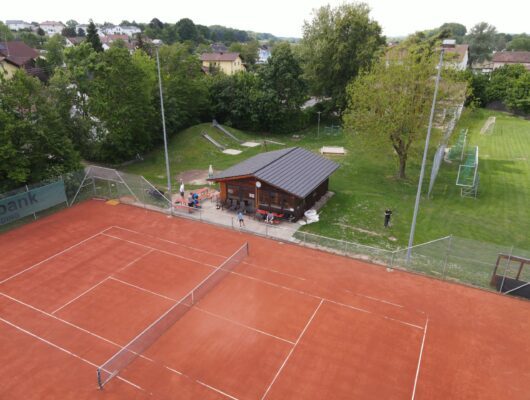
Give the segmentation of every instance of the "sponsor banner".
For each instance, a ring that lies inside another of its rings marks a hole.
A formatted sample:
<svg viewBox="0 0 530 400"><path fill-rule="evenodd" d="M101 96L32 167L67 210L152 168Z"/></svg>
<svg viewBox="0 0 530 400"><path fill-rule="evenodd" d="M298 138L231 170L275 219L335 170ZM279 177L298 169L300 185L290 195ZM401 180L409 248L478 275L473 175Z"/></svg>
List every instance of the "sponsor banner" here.
<svg viewBox="0 0 530 400"><path fill-rule="evenodd" d="M0 199L0 225L8 223L32 214L54 206L61 203L67 202L65 191L64 183L62 180L51 184L30 190L26 192L22 192L6 198Z"/></svg>

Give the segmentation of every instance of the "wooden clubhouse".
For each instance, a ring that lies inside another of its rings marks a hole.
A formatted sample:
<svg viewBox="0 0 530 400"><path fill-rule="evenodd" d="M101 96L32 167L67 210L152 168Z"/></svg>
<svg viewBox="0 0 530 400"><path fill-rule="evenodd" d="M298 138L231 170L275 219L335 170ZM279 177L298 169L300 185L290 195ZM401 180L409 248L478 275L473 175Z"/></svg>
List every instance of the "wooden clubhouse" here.
<svg viewBox="0 0 530 400"><path fill-rule="evenodd" d="M258 154L213 176L211 180L220 183L220 199L224 206L233 210L242 209L249 213L263 211L270 211L290 219L299 219L309 209L327 192L330 175L339 167L337 163L300 147L294 147L285 149Z"/></svg>

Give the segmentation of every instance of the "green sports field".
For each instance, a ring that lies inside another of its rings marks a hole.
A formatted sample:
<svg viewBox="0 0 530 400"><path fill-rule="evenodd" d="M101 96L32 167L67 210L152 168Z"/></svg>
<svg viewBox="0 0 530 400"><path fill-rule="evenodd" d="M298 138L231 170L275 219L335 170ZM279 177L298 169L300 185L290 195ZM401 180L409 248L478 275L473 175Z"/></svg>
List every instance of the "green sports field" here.
<svg viewBox="0 0 530 400"><path fill-rule="evenodd" d="M455 185L459 163L443 163L431 199L422 198L416 234L416 244L451 234L461 237L530 249L530 121L500 113L480 109L464 113L455 131L469 127L468 144L479 146L480 155L479 170L481 176L478 199L461 198L459 188ZM268 139L281 142L288 146L302 146L315 151L324 145L340 145L346 147L348 155L335 158L342 166L331 178L331 188L336 194L322 211L320 223L304 227L308 231L386 248L403 247L407 244L423 145L418 142L411 152L405 181L395 180L397 161L390 150L365 146L354 136L332 133L322 125L319 136L315 127L296 134L300 137L273 135L267 135ZM178 133L170 141L171 175L194 169L207 169L210 163L218 171L266 149L262 146L251 149L245 149L207 124L201 124ZM163 186L165 181L163 150L159 149L146 156L143 162L127 166L126 171L139 174ZM229 148L244 150L240 156L224 155L200 135L204 131ZM394 211L391 229L383 229L383 212L387 206ZM264 136L230 129L242 140L264 140ZM489 116L496 116L496 123L490 134L479 134ZM430 165L439 137L435 134L432 143L425 183L426 189L430 173ZM283 146L268 144L266 150L274 150Z"/></svg>

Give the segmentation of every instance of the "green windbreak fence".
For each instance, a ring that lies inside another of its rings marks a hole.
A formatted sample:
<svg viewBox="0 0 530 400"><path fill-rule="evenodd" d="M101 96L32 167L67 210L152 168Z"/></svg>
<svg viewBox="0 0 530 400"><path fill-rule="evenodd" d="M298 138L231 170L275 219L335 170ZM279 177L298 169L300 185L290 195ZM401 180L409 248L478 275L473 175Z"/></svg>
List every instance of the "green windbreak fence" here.
<svg viewBox="0 0 530 400"><path fill-rule="evenodd" d="M57 181L40 187L31 189L0 199L0 225L6 224L55 206L67 202L64 183L61 179Z"/></svg>

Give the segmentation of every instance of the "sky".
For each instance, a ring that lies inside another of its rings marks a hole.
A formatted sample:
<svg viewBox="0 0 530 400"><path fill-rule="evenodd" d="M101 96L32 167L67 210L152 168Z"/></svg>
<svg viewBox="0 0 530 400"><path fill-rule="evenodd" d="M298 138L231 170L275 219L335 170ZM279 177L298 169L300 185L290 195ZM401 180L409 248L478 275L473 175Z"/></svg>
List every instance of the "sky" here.
<svg viewBox="0 0 530 400"><path fill-rule="evenodd" d="M5 1L0 10L0 20L21 19L28 22L50 20L59 20L65 22L71 18L83 24L90 18L99 23L106 21L118 24L123 20L142 22L149 22L154 16L164 22L173 23L184 17L192 19L196 24L209 25L216 24L243 30L272 33L276 36L287 37L301 37L304 20L311 20L312 10L327 4L334 6L342 4L343 0L224 0L155 0L148 2L130 0L126 1L114 0L91 0L72 3L58 0L25 0L22 4L15 1ZM419 30L431 29L439 26L445 22L456 22L464 24L469 29L476 23L485 21L496 26L499 32L514 33L530 32L530 1L520 0L486 1L482 0L364 0L372 10L371 15L383 28L383 33L388 37L404 36Z"/></svg>

